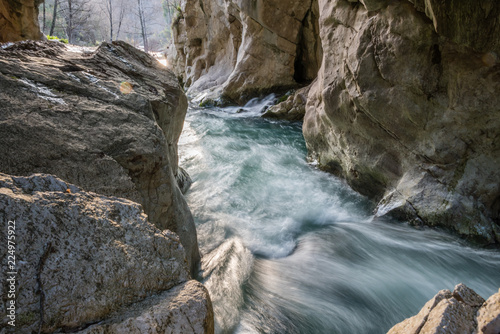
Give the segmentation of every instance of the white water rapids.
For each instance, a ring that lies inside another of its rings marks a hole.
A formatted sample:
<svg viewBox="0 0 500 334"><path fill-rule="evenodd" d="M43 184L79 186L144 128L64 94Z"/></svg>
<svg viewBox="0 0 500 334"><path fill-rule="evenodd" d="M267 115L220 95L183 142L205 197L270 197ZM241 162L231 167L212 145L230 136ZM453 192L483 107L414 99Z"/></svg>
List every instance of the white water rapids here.
<svg viewBox="0 0 500 334"><path fill-rule="evenodd" d="M216 333L384 333L395 324L414 314L441 289L452 289L457 283L464 283L486 298L497 291L500 284L500 251L473 247L453 236L430 229L418 230L402 222L372 219L372 204L348 187L343 181L321 171L306 162L306 151L300 124L266 120L259 117L265 105L271 103L272 97L261 101L254 100L243 108L190 108L179 147L182 165L195 181L187 194L187 200L195 218L202 257L202 270L199 278L207 287L211 295L216 317Z"/></svg>

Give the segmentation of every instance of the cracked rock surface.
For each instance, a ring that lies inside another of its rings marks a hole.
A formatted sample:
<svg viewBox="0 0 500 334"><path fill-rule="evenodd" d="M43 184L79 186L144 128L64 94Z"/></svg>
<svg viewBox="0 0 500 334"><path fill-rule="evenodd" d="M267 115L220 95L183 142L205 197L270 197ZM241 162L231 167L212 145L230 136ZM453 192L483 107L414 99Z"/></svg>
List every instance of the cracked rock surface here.
<svg viewBox="0 0 500 334"><path fill-rule="evenodd" d="M455 286L453 293L448 290L442 290L428 302L416 316L409 318L398 324L389 330L388 334L453 334L457 333L468 334L491 334L500 332L500 292L493 295L486 301L472 290L463 284Z"/></svg>
<svg viewBox="0 0 500 334"><path fill-rule="evenodd" d="M500 64L497 56L500 7L495 1L473 2L448 1L366 0L357 1L337 0L333 1L319 0L319 24L323 55L322 65L308 95L303 131L310 155L322 168L346 179L353 188L378 202L376 216L389 214L417 225L441 226L484 244L500 242L500 168L500 93ZM453 29L460 24L463 28Z"/></svg>
<svg viewBox="0 0 500 334"><path fill-rule="evenodd" d="M175 76L152 57L123 42L104 43L93 53L78 52L74 47L52 42L27 41L0 48L0 134L0 171L13 175L29 175L33 173L45 173L55 175L86 190L109 196L123 197L141 204L150 221L160 229L168 229L177 233L185 249L189 267L193 271L200 259L193 219L175 179L179 175L177 151L177 142L182 130L188 102Z"/></svg>
<svg viewBox="0 0 500 334"><path fill-rule="evenodd" d="M140 328L145 333L155 333L157 326L174 329L178 333L210 333L213 326L211 302L205 288L197 282L189 281L189 273L184 250L178 236L169 230L161 230L151 224L139 204L123 198L109 197L86 191L51 175L37 174L27 177L10 176L2 173L0 177L0 218L2 222L15 221L16 243L17 296L16 301L17 309L16 328L21 332L39 332L46 333L61 330L78 330L109 318L115 313L133 309L135 318L131 315L127 320L130 327ZM1 328L6 326L6 304L1 302L0 311L2 318ZM8 273L2 269L0 279L5 282ZM7 254L6 243L0 245L2 254ZM7 257L2 257L2 267L7 268ZM148 314L156 318L147 322ZM144 304L128 306L145 300ZM164 318L158 318L155 314L163 314Z"/></svg>

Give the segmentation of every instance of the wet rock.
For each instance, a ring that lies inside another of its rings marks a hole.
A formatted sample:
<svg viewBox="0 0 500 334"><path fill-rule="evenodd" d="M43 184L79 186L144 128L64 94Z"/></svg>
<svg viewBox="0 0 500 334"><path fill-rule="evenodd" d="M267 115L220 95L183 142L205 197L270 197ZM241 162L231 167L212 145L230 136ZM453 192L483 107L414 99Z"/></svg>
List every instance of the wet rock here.
<svg viewBox="0 0 500 334"><path fill-rule="evenodd" d="M321 46L319 42L317 21L318 13L316 0L301 1L263 0L253 2L229 1L220 3L212 1L184 0L177 18L173 25L175 48L171 48L170 63L189 88L188 92L209 94L211 99L221 96L229 100L240 103L262 93L270 93L277 88L294 87L299 82L314 80L321 61Z"/></svg>
<svg viewBox="0 0 500 334"><path fill-rule="evenodd" d="M33 173L46 173L55 175L86 190L109 196L123 197L141 204L150 221L160 229L168 229L177 233L185 249L190 268L194 271L199 259L199 255L193 219L176 181L178 171L177 142L181 132L187 107L187 100L175 76L150 56L123 42L104 43L92 54L78 52L74 47L54 42L20 42L0 50L0 103L2 107L0 118L0 156L0 171L13 175L29 175Z"/></svg>
<svg viewBox="0 0 500 334"><path fill-rule="evenodd" d="M61 329L74 330L105 319L114 311L182 284L177 290L171 290L159 301L171 308L179 306L186 313L199 314L200 318L189 316L195 321L204 322L211 307L206 291L195 283L184 283L190 278L184 250L177 235L169 230L160 230L151 223L139 204L123 198L109 197L86 191L51 175L38 174L28 177L11 176L1 173L0 178L0 218L2 222L15 221L15 249L18 292L16 296L17 314L16 328L23 332L37 332L43 316L42 333L53 332ZM0 312L2 320L1 327L6 326L6 303L0 303ZM168 297L180 289L184 297L176 300ZM8 271L2 270L0 274L2 281L6 281ZM2 254L7 254L6 242L0 245ZM7 257L2 257L2 266L7 267ZM175 320L185 322L180 317Z"/></svg>
<svg viewBox="0 0 500 334"><path fill-rule="evenodd" d="M496 57L497 37L499 7L490 1L446 4L436 1L362 1L358 3L345 0L327 1L319 0L319 22L324 61L308 95L303 131L311 158L317 160L322 168L346 179L353 188L378 202L377 216L393 215L419 225L440 226L484 244L500 242L500 194L496 180L500 179L499 115L500 65ZM437 20L434 24L421 10ZM460 29L453 28L466 22Z"/></svg>
<svg viewBox="0 0 500 334"><path fill-rule="evenodd" d="M266 110L262 116L268 118L282 119L292 121L298 121L302 120L305 114L305 109L307 100L307 96L309 91L310 86L308 86L298 90L292 94L288 96L286 100L273 106Z"/></svg>

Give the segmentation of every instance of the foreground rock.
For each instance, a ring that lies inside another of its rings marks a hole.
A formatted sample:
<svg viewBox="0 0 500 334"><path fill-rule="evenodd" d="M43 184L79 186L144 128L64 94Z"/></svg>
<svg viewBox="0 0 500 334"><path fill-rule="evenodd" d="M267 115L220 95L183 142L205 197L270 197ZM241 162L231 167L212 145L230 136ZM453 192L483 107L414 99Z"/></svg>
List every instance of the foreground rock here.
<svg viewBox="0 0 500 334"><path fill-rule="evenodd" d="M44 0L25 0L21 1L17 0L4 0L0 6L0 43L20 41L29 39L38 40L44 38L40 30L38 20L39 11L38 7Z"/></svg>
<svg viewBox="0 0 500 334"><path fill-rule="evenodd" d="M189 281L189 273L184 250L177 235L169 230L160 230L149 222L140 205L122 198L108 197L84 191L51 175L36 174L30 177L17 177L0 174L0 218L2 222L15 221L17 297L16 329L22 332L53 332L58 330L73 331L103 320L115 312L123 312L124 308L139 312L165 314L147 322L144 317L135 318L129 317L127 326L139 328L145 333L155 333L157 327L171 328L184 333L210 333L213 326L211 303L205 288L197 282ZM7 303L0 303L1 327L7 327ZM7 246L5 242L0 245L1 254L7 254ZM0 279L6 283L7 271L1 270ZM143 305L128 307L131 303L146 300ZM7 269L7 256L2 258L2 266Z"/></svg>
<svg viewBox="0 0 500 334"><path fill-rule="evenodd" d="M130 306L119 312L110 319L76 333L85 334L119 334L123 333L138 334L177 333L214 333L214 326L212 306L207 292L205 288L201 283L191 280L162 294L150 298L142 302Z"/></svg>
<svg viewBox="0 0 500 334"><path fill-rule="evenodd" d="M497 185L500 178L500 108L500 66L498 59L500 48L498 39L500 7L496 1L470 2L361 0L360 2L343 0L319 0L320 34L324 55L317 79L309 92L303 130L311 158L316 159L321 167L345 178L352 187L378 202L377 216L390 214L417 224L445 227L469 238L485 243L500 243L500 190Z"/></svg>
<svg viewBox="0 0 500 334"><path fill-rule="evenodd" d="M0 117L0 171L14 175L29 175L33 173L53 174L86 190L109 196L124 197L142 205L151 222L161 229L168 229L177 233L185 249L189 266L193 272L199 259L199 255L193 219L176 181L178 171L177 142L181 132L187 107L187 100L175 77L153 58L123 42L105 43L93 54L79 53L58 43L30 41L17 43L0 50L0 103L2 110Z"/></svg>
<svg viewBox="0 0 500 334"><path fill-rule="evenodd" d="M417 315L398 324L389 330L388 334L454 334L458 333L467 334L495 334L500 332L500 291L492 296L486 301L469 288L462 284L455 286L453 293L448 290L442 290L432 299L427 303Z"/></svg>
<svg viewBox="0 0 500 334"><path fill-rule="evenodd" d="M321 47L318 37L318 8L316 0L295 0L291 1L275 0L262 0L250 2L232 1L219 2L206 0L182 0L181 9L173 26L175 49L169 60L179 76L183 78L191 93L204 92L207 98L213 99L221 96L227 100L242 102L253 96L279 89L297 86L297 82L309 82L314 79L321 60Z"/></svg>

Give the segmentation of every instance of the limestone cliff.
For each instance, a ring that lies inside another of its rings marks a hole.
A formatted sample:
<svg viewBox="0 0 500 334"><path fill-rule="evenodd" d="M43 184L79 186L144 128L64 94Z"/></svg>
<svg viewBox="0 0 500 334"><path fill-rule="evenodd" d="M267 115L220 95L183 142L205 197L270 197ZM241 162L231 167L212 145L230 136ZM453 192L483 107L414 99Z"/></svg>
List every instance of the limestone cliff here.
<svg viewBox="0 0 500 334"><path fill-rule="evenodd" d="M486 301L472 290L463 284L459 284L455 288L453 292L446 290L439 291L421 310L418 314L396 325L389 330L388 334L453 334L457 333L470 334L492 334L500 332L500 291L492 296Z"/></svg>
<svg viewBox="0 0 500 334"><path fill-rule="evenodd" d="M221 95L239 103L252 94L295 84L299 79L314 80L307 95L307 106L301 92L268 111L265 116L299 120L306 109L303 131L311 159L317 160L322 168L346 179L353 188L375 200L377 217L389 214L413 223L444 227L484 243L500 242L500 138L499 134L500 122L500 5L498 1L376 0L291 1L265 0L248 2L234 1L205 1L185 0L174 27L178 59L173 63L193 94L202 92L199 99Z"/></svg>
<svg viewBox="0 0 500 334"><path fill-rule="evenodd" d="M500 122L500 65L497 57L499 53L500 5L495 1L468 2L464 1L406 1L364 0L357 2L342 0L331 1L319 0L320 34L324 52L322 65L309 94L303 130L310 154L324 168L347 179L355 189L378 201L377 215L392 214L415 223L447 227L463 235L488 243L500 242L500 169Z"/></svg>
<svg viewBox="0 0 500 334"><path fill-rule="evenodd" d="M44 0L2 0L0 3L0 43L11 42L30 39L35 40L43 39L43 35L40 30L38 22L38 16L39 12L38 7Z"/></svg>
<svg viewBox="0 0 500 334"><path fill-rule="evenodd" d="M177 233L186 251L189 266L193 271L200 259L193 219L176 181L178 173L177 141L181 133L188 102L174 75L148 55L122 42L103 43L94 54L79 53L56 42L22 42L0 49L0 103L2 110L0 117L0 156L0 171L13 175L29 175L33 173L46 173L55 175L86 190L109 196L123 197L141 203L151 223L162 229L168 229Z"/></svg>
<svg viewBox="0 0 500 334"><path fill-rule="evenodd" d="M213 333L213 317L210 299L206 290L199 282L189 281L189 273L184 250L177 235L169 230L161 230L150 223L139 204L122 198L104 196L82 190L53 176L38 174L28 177L15 177L0 173L0 219L7 232L7 221L13 227L15 248L14 253L7 253L7 242L1 242L2 268L8 268L6 254L13 254L17 289L15 300L4 293L6 284L2 284L2 294L0 331L12 329L5 323L11 319L5 315L12 299L16 304L16 333L47 333L61 330L74 332L106 319L115 324L106 329L106 333L133 333L133 330L113 330L114 326L120 328L141 328L141 333L157 333L158 328L163 328L165 332L190 333ZM84 333L103 333L94 328L108 326L102 323L86 329ZM0 275L1 282L7 282L8 270L1 270ZM141 317L135 316L138 312L147 314ZM148 319L148 314L154 314L154 319ZM131 314L127 317L119 317L120 314Z"/></svg>
<svg viewBox="0 0 500 334"><path fill-rule="evenodd" d="M316 0L301 0L285 1L277 0L235 1L183 0L174 26L175 52L170 58L171 63L189 88L189 92L194 94L204 92L206 96L213 98L218 96L237 102L242 102L253 96L273 90L297 86L297 82L306 82L314 79L321 60L321 47L319 43L317 21L318 9Z"/></svg>

